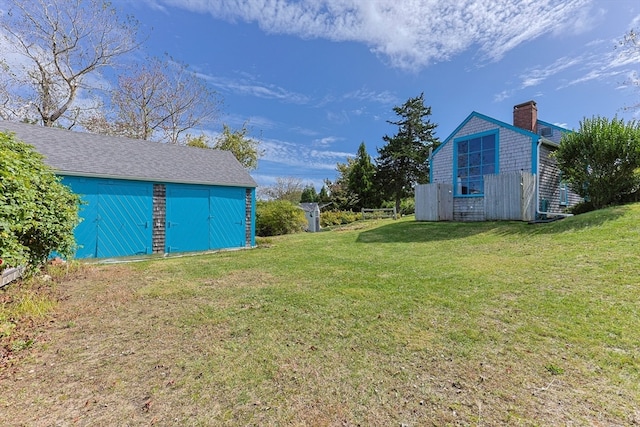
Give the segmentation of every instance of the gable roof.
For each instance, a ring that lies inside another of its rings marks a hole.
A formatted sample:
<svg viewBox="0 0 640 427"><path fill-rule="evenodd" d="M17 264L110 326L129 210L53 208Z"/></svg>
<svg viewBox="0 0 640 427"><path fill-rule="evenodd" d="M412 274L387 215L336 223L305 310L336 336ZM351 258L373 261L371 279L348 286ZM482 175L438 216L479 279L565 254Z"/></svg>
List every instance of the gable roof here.
<svg viewBox="0 0 640 427"><path fill-rule="evenodd" d="M299 203L299 207L305 211L306 212L314 212L317 210L319 210L319 204L315 202L309 203L305 203Z"/></svg>
<svg viewBox="0 0 640 427"><path fill-rule="evenodd" d="M247 187L257 187L256 183L231 152L218 150L190 147L80 132L76 132L55 128L49 128L36 125L4 121L0 121L0 132L7 132L15 134L16 138L32 146L45 157L45 162L61 175L94 177L164 182Z"/></svg>
<svg viewBox="0 0 640 427"><path fill-rule="evenodd" d="M531 137L534 142L537 142L540 138L546 144L557 147L559 145L552 141L542 137L536 133L493 118L477 112L473 111L444 141L433 151L432 156L434 155L454 137L471 119L476 118L495 124L497 126L505 128L523 135ZM538 120L537 122L564 132L571 132L570 130Z"/></svg>

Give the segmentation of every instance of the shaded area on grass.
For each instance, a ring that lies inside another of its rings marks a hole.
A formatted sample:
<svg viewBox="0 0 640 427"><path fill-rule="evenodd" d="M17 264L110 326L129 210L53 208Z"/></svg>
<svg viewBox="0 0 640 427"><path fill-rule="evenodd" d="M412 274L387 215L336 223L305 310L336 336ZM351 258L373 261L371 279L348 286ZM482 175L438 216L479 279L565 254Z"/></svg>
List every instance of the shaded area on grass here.
<svg viewBox="0 0 640 427"><path fill-rule="evenodd" d="M578 215L553 222L531 224L522 222L422 222L407 220L395 222L375 228L360 232L356 240L359 243L391 243L430 242L461 239L480 234L490 232L502 235L517 235L528 236L536 234L556 234L571 231L579 231L594 227L598 227L622 217L632 208L628 206L620 206Z"/></svg>

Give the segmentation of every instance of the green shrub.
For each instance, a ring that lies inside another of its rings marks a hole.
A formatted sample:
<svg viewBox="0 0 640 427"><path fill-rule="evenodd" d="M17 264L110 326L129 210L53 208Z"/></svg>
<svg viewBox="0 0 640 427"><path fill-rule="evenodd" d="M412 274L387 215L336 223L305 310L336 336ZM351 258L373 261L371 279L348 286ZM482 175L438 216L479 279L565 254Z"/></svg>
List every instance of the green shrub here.
<svg viewBox="0 0 640 427"><path fill-rule="evenodd" d="M256 234L259 236L271 236L289 234L303 231L307 228L308 223L303 210L289 201L283 200L275 200L273 201L258 201L256 208Z"/></svg>
<svg viewBox="0 0 640 427"><path fill-rule="evenodd" d="M65 257L73 255L75 248L73 232L78 222L78 210L79 198L69 190L43 161L43 157L30 146L17 140L11 134L0 133L0 255L4 261L3 267L23 265L34 268L44 262L50 254L54 251Z"/></svg>
<svg viewBox="0 0 640 427"><path fill-rule="evenodd" d="M579 131L564 135L559 148L555 154L559 168L573 191L591 203L594 209L599 209L609 205L622 203L640 189L640 123L635 121L625 122L621 119L614 119L610 121L605 118L596 117L581 121Z"/></svg>
<svg viewBox="0 0 640 427"><path fill-rule="evenodd" d="M351 223L362 219L362 214L351 211L325 211L321 212L320 223L321 227L326 227L338 225L343 225Z"/></svg>
<svg viewBox="0 0 640 427"><path fill-rule="evenodd" d="M400 212L396 212L399 216L406 215L410 215L415 213L415 197L405 198L401 200L400 208ZM383 208L395 208L395 201L388 201L383 203Z"/></svg>

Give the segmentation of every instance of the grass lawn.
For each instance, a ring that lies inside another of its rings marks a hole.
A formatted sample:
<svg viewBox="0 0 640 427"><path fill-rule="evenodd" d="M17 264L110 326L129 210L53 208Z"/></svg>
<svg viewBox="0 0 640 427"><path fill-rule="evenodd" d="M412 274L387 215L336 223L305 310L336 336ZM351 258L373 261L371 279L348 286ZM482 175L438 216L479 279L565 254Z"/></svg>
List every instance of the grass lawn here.
<svg viewBox="0 0 640 427"><path fill-rule="evenodd" d="M285 236L262 241L258 249L113 265L87 266L53 285L58 302L44 314L31 316L32 331L17 330L29 339L0 370L0 425L56 426L79 425L156 425L167 426L252 425L365 426L520 425L531 426L640 424L640 203L586 214L548 224L500 223L418 223L412 219L370 221L339 230Z"/></svg>

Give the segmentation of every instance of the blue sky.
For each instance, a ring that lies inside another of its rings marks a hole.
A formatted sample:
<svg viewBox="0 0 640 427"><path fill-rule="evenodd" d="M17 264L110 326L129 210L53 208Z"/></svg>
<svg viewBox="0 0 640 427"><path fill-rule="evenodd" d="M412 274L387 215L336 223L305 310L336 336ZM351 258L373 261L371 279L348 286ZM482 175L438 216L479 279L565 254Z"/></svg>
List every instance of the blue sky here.
<svg viewBox="0 0 640 427"><path fill-rule="evenodd" d="M393 135L397 129L386 121L397 119L391 108L424 91L426 104L432 107L432 121L438 124L436 135L443 141L473 110L507 122L512 122L512 106L532 99L537 102L540 120L576 129L582 118L597 115L630 119L635 113L621 108L640 102L640 92L626 84L633 71L640 71L640 51L632 58L614 46L631 27L640 30L640 0L450 0L116 0L113 5L140 20L146 54L161 56L166 52L198 72L225 100L218 127L209 130L217 133L223 122L236 129L248 120L254 137L260 140L265 153L253 175L260 185L270 185L278 177L296 177L319 188L324 178L335 179L335 165L354 155L362 140L374 159L385 135Z"/></svg>

